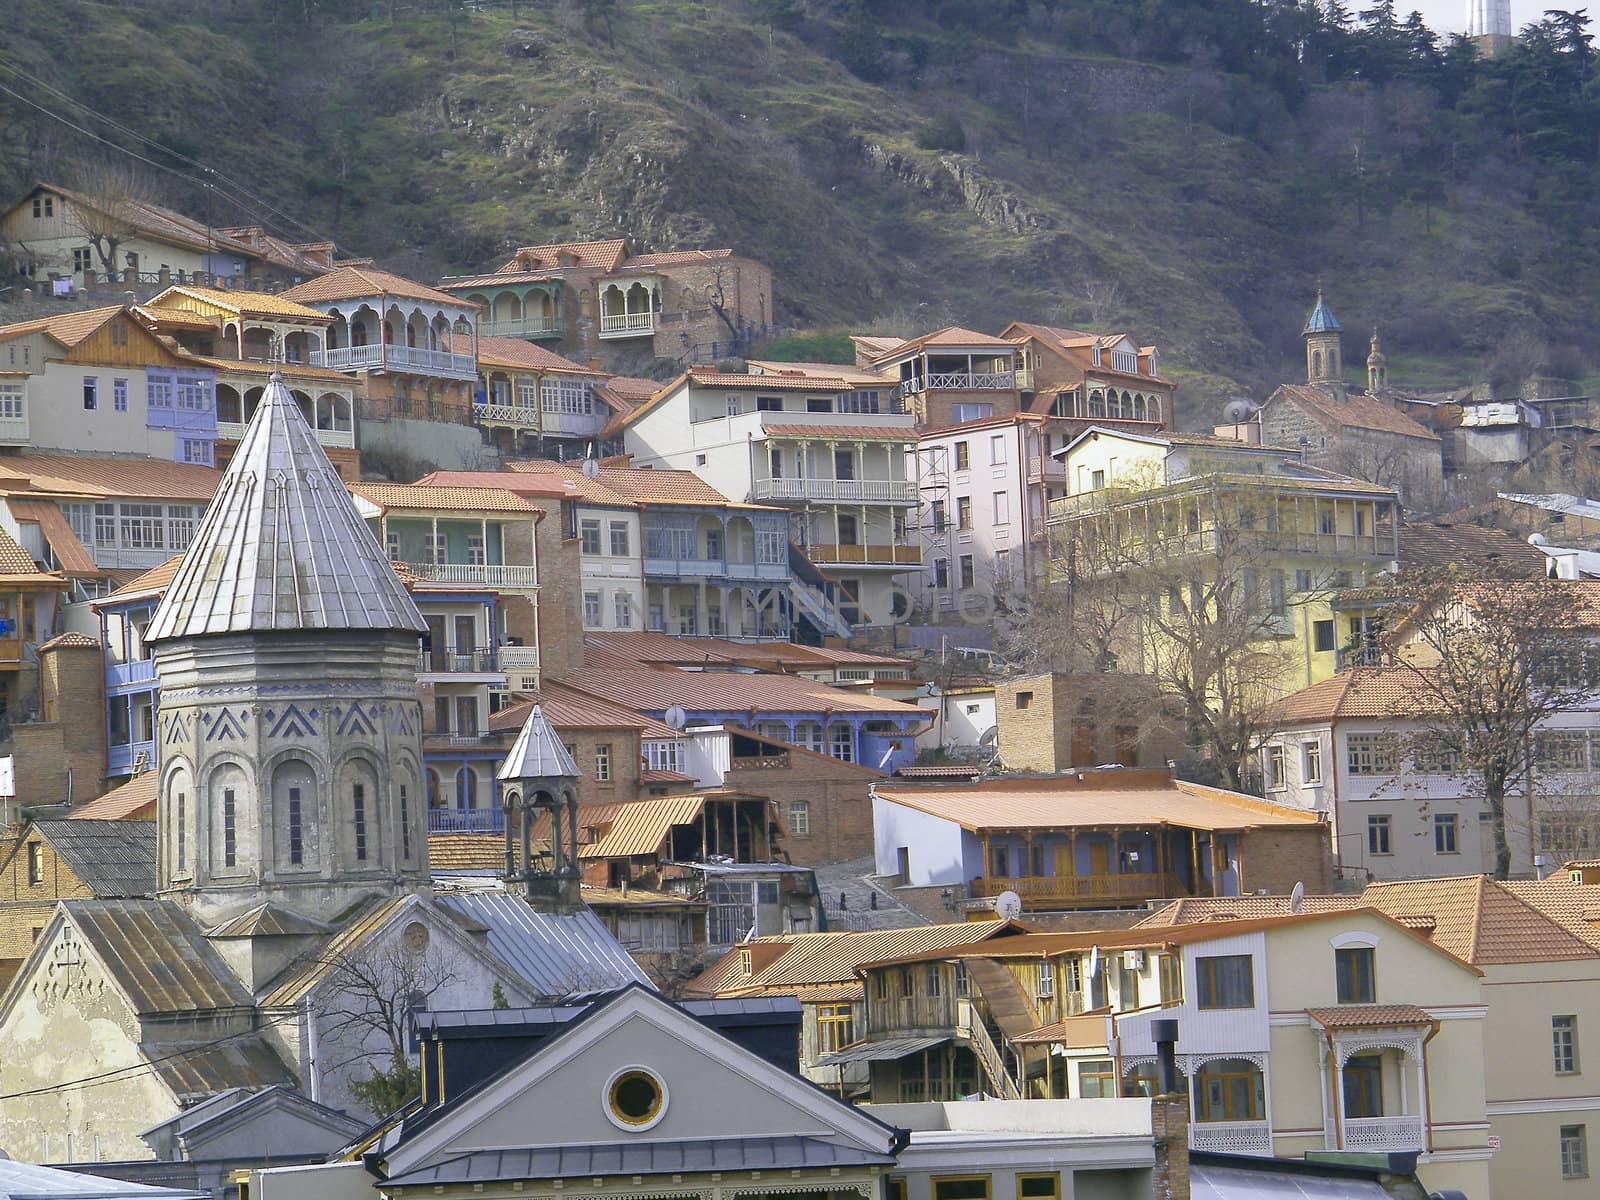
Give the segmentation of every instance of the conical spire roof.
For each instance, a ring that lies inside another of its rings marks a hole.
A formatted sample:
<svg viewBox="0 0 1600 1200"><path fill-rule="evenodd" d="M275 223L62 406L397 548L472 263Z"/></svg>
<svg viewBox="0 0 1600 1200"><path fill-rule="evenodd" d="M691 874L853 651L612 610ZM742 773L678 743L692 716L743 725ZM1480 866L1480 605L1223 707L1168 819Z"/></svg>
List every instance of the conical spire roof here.
<svg viewBox="0 0 1600 1200"><path fill-rule="evenodd" d="M508 754L496 773L501 783L533 778L580 777L580 770L543 713L539 704L534 704Z"/></svg>
<svg viewBox="0 0 1600 1200"><path fill-rule="evenodd" d="M1342 327L1326 304L1321 289L1319 288L1315 305L1308 318L1303 330L1303 335L1316 333L1339 332Z"/></svg>
<svg viewBox="0 0 1600 1200"><path fill-rule="evenodd" d="M203 519L146 632L146 641L241 632L316 630L393 630L424 633L427 626L280 377L274 374Z"/></svg>

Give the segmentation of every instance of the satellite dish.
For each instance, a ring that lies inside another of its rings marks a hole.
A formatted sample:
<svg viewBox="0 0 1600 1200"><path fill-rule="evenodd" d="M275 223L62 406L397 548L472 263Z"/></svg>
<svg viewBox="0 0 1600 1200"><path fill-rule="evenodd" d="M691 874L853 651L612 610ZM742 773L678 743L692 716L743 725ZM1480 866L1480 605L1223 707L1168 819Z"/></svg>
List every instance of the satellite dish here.
<svg viewBox="0 0 1600 1200"><path fill-rule="evenodd" d="M1291 892L1289 900L1289 912L1294 913L1299 913L1303 911L1305 888L1303 882L1297 881Z"/></svg>
<svg viewBox="0 0 1600 1200"><path fill-rule="evenodd" d="M1224 423L1235 424L1249 420L1259 411L1259 407L1247 398L1241 397L1235 397L1225 404L1223 410Z"/></svg>
<svg viewBox="0 0 1600 1200"><path fill-rule="evenodd" d="M981 736L979 740L979 746L986 750L992 749L996 746L998 739L998 726L990 726Z"/></svg>
<svg viewBox="0 0 1600 1200"><path fill-rule="evenodd" d="M592 480L598 479L599 474L599 465L596 459L590 458L586 458L582 464L581 471L585 478Z"/></svg>
<svg viewBox="0 0 1600 1200"><path fill-rule="evenodd" d="M673 705L668 708L664 715L664 723L676 731L682 731L687 723L687 714L681 706Z"/></svg>
<svg viewBox="0 0 1600 1200"><path fill-rule="evenodd" d="M1535 532L1528 536L1527 541L1530 545L1537 546L1543 546L1548 543L1548 539L1541 533Z"/></svg>
<svg viewBox="0 0 1600 1200"><path fill-rule="evenodd" d="M997 916L1006 920L1013 920L1019 917L1023 910L1022 900L1015 891L1007 890L997 896L994 905L994 910Z"/></svg>
<svg viewBox="0 0 1600 1200"><path fill-rule="evenodd" d="M1092 948L1088 966L1088 974L1091 979L1097 977L1099 971L1100 961L1100 952L1097 945Z"/></svg>

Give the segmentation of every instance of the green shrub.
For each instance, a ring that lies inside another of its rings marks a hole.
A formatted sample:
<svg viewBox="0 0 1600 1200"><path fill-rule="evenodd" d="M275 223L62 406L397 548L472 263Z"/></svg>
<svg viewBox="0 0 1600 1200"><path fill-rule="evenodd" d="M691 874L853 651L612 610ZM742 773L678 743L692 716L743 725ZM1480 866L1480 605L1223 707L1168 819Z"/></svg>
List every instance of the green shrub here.
<svg viewBox="0 0 1600 1200"><path fill-rule="evenodd" d="M964 129L960 122L955 116L946 114L936 117L922 125L915 134L915 143L921 148L930 150L961 151L966 148L966 137Z"/></svg>

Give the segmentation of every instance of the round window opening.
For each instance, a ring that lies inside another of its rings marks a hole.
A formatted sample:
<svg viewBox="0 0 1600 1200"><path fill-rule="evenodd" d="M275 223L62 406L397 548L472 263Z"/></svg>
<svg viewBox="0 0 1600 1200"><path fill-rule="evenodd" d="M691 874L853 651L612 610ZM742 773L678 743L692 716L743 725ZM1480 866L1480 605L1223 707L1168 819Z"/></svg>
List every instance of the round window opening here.
<svg viewBox="0 0 1600 1200"><path fill-rule="evenodd" d="M665 1086L653 1073L637 1068L621 1071L611 1082L608 1091L608 1108L614 1122L625 1128L638 1130L652 1126L663 1116L666 1099Z"/></svg>

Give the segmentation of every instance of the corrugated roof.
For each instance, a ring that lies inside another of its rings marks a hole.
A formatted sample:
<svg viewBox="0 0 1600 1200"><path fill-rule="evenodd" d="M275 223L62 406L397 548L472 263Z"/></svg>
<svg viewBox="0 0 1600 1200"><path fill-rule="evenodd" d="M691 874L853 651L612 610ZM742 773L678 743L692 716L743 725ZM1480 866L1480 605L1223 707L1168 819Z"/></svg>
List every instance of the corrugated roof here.
<svg viewBox="0 0 1600 1200"><path fill-rule="evenodd" d="M159 792L157 771L152 770L133 777L123 784L90 801L68 814L67 820L153 821Z"/></svg>
<svg viewBox="0 0 1600 1200"><path fill-rule="evenodd" d="M891 1166L896 1161L892 1155L877 1153L851 1145L802 1136L788 1136L617 1142L544 1148L480 1151L451 1158L386 1179L384 1187L466 1187L506 1181L617 1176L652 1176L735 1171L779 1171L873 1165Z"/></svg>
<svg viewBox="0 0 1600 1200"><path fill-rule="evenodd" d="M16 1161L0 1158L0 1196L10 1200L46 1200L51 1196L62 1200L155 1200L206 1200L211 1193L180 1188L159 1187Z"/></svg>
<svg viewBox="0 0 1600 1200"><path fill-rule="evenodd" d="M234 1088L254 1089L279 1085L297 1087L296 1078L261 1035L247 1035L216 1043L197 1043L185 1046L181 1043L148 1042L140 1044L142 1053L152 1061L155 1073L175 1096L184 1101Z"/></svg>
<svg viewBox="0 0 1600 1200"><path fill-rule="evenodd" d="M117 198L115 219L121 224L130 225L158 240L210 253L237 254L250 258L261 258L261 254L246 241L232 236L220 228L213 228L182 213L133 197L122 195ZM68 199L76 206L103 213L104 203L89 195L54 184L40 182L37 187Z"/></svg>
<svg viewBox="0 0 1600 1200"><path fill-rule="evenodd" d="M0 326L0 342L41 332L45 333L63 346L74 347L97 330L107 321L124 310L123 306L117 305L87 310L83 310Z"/></svg>
<svg viewBox="0 0 1600 1200"><path fill-rule="evenodd" d="M364 909L346 923L317 953L289 970L285 975L260 1001L262 1008L291 1007L301 1002L335 969L342 956L358 948L407 908L427 902L414 894L408 893L381 900Z"/></svg>
<svg viewBox="0 0 1600 1200"><path fill-rule="evenodd" d="M551 680L542 682L539 700L551 725L557 729L638 729L643 739L677 739L684 735L656 719L641 714L625 705L591 695L577 688ZM502 732L521 728L531 707L532 701L523 701L490 716L489 725L491 731Z"/></svg>
<svg viewBox="0 0 1600 1200"><path fill-rule="evenodd" d="M183 908L162 899L64 900L63 908L138 1015L181 1014L251 1007L252 1000Z"/></svg>
<svg viewBox="0 0 1600 1200"><path fill-rule="evenodd" d="M658 854L674 826L690 825L701 816L706 801L702 795L691 794L646 798L619 806L609 827L594 843L580 847L580 859L594 859L645 857Z"/></svg>
<svg viewBox="0 0 1600 1200"><path fill-rule="evenodd" d="M537 911L522 898L502 892L476 891L438 895L436 902L461 917L486 925L489 951L519 975L540 997L559 998L577 993L610 990L636 982L653 988L650 980L594 914L586 908L570 915Z"/></svg>
<svg viewBox="0 0 1600 1200"><path fill-rule="evenodd" d="M27 499L12 495L5 503L19 523L38 524L41 534L65 572L78 575L95 575L99 569L88 551L76 535L55 501Z"/></svg>
<svg viewBox="0 0 1600 1200"><path fill-rule="evenodd" d="M266 388L223 479L147 629L146 641L249 631L318 630L381 630L422 633L427 629L415 605L286 387L276 378Z"/></svg>
<svg viewBox="0 0 1600 1200"><path fill-rule="evenodd" d="M384 510L403 509L531 513L542 511L522 498L503 488L462 487L430 485L424 486L356 483L348 485L350 491Z"/></svg>
<svg viewBox="0 0 1600 1200"><path fill-rule="evenodd" d="M1322 819L1317 813L1275 805L1254 797L1181 781L1158 782L1150 778L1155 772L1128 772L1085 776L1082 783L1070 777L1020 783L1005 781L947 788L880 784L873 789L880 798L957 823L972 831L1003 829L1165 825L1202 830L1227 830L1271 826L1314 826Z"/></svg>
<svg viewBox="0 0 1600 1200"><path fill-rule="evenodd" d="M33 830L49 844L58 856L97 899L108 899L152 896L157 886L156 859L156 827L153 821L126 822L117 820L75 817L34 821Z"/></svg>
<svg viewBox="0 0 1600 1200"><path fill-rule="evenodd" d="M272 937L279 936L317 936L332 933L332 927L310 919L271 902L264 902L216 926L207 933L208 938Z"/></svg>
<svg viewBox="0 0 1600 1200"><path fill-rule="evenodd" d="M89 497L208 501L214 496L223 474L210 467L141 458L42 454L29 451L7 455L0 462L0 492L14 497L19 492L66 498Z"/></svg>
<svg viewBox="0 0 1600 1200"><path fill-rule="evenodd" d="M756 674L721 671L590 669L580 675L583 690L650 712L664 712L675 704L693 713L729 713L743 715L767 713L870 713L927 719L932 715L926 710L861 691L836 688L822 682L781 674Z"/></svg>
<svg viewBox="0 0 1600 1200"><path fill-rule="evenodd" d="M999 920L935 924L883 930L826 932L756 938L746 945L766 947L760 954L772 955L749 976L743 974L740 947L729 951L684 989L690 995L800 994L810 989L838 986L859 989L858 969L866 963L983 942L1006 930L1022 928Z"/></svg>
<svg viewBox="0 0 1600 1200"><path fill-rule="evenodd" d="M478 307L472 302L395 274L369 266L345 266L286 290L279 294L285 299L307 305L343 300L373 298L385 295L469 308Z"/></svg>
<svg viewBox="0 0 1600 1200"><path fill-rule="evenodd" d="M326 314L289 299L285 295L239 290L227 290L191 285L174 285L147 302L147 307L160 311L166 307L162 302L172 296L187 296L243 316L269 316L290 318L307 323L328 324L334 319Z"/></svg>

